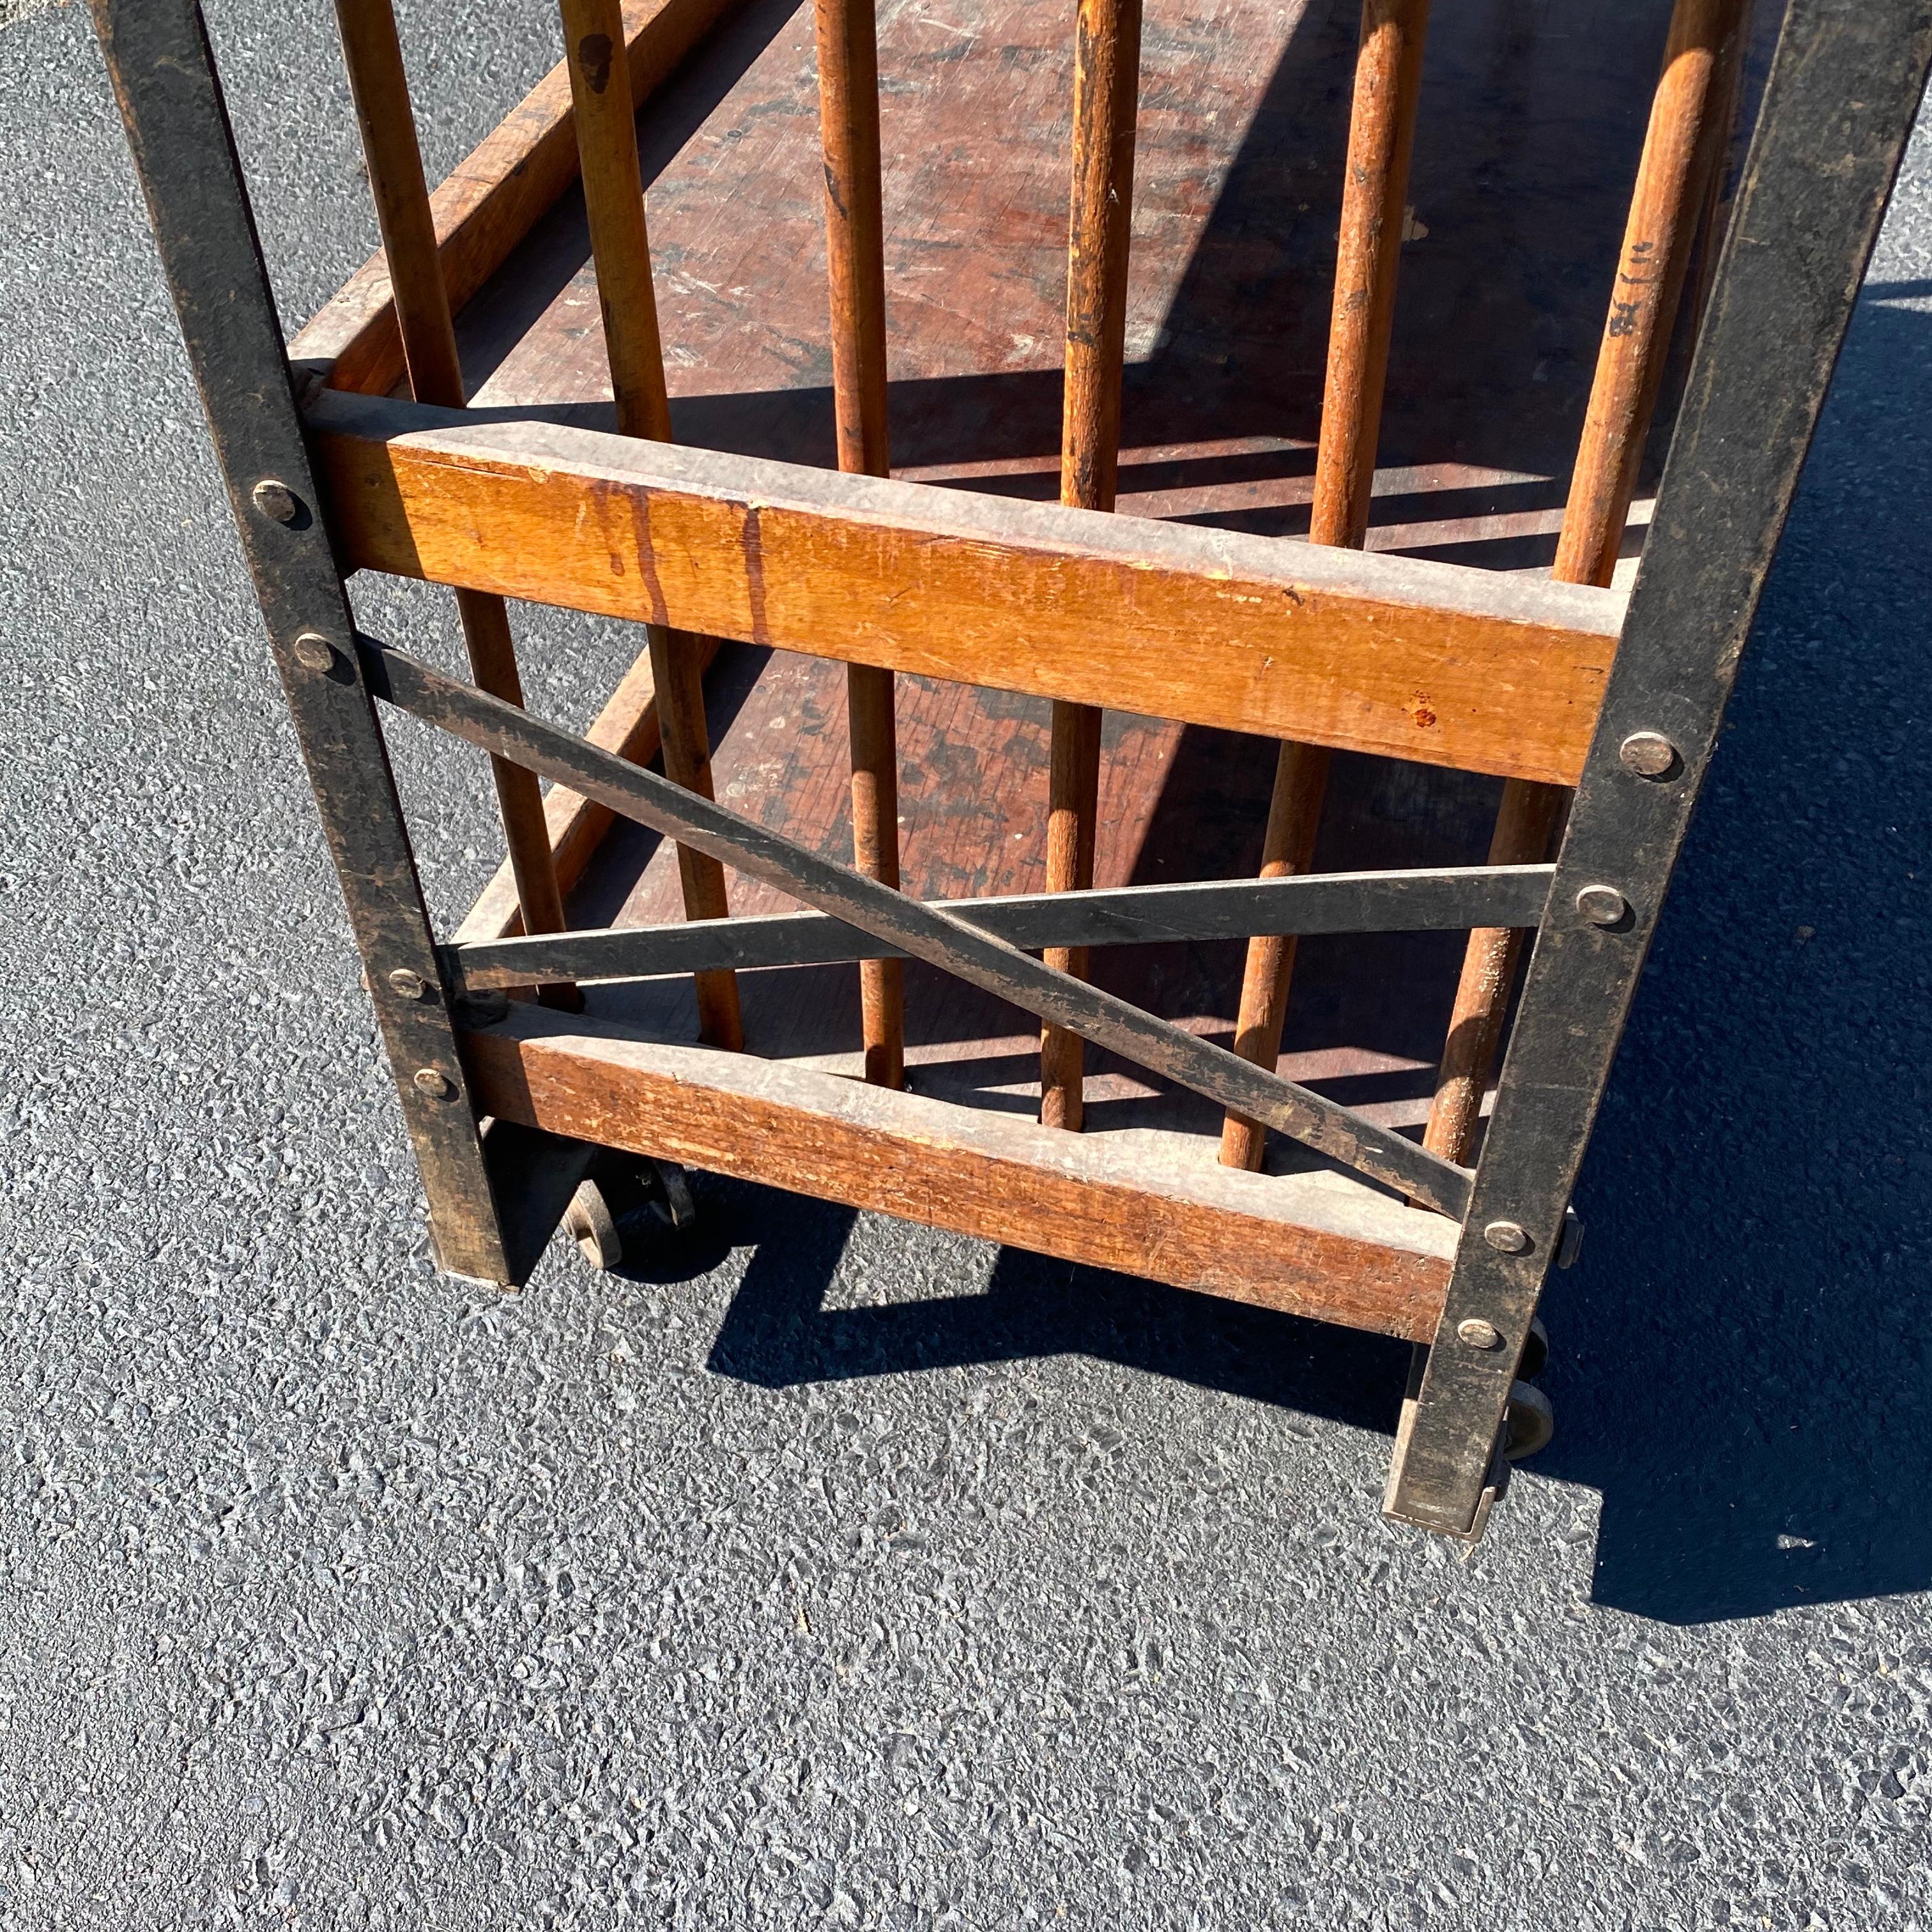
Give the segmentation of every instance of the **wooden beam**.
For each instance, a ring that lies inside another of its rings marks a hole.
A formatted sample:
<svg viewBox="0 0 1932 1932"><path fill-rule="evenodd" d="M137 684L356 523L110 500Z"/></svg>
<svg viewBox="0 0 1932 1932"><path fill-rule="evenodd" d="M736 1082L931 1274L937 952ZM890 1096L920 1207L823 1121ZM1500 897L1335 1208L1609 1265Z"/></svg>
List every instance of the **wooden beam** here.
<svg viewBox="0 0 1932 1932"><path fill-rule="evenodd" d="M443 275L452 308L460 310L578 177L576 136L567 73L560 63L435 190L431 203ZM299 333L290 351L292 358L333 364L331 382L344 390L383 394L395 386L404 370L402 346L385 255L378 250ZM626 0L622 16L633 96L639 101L662 84L700 39L739 0Z"/></svg>
<svg viewBox="0 0 1932 1932"><path fill-rule="evenodd" d="M574 1138L589 1140L1168 1284L1414 1341L1432 1334L1444 1292L1456 1228L1365 1186L1324 1172L1271 1178L1220 1168L1206 1137L1191 1157L1132 1133L1066 1134L1011 1115L994 1114L742 1054L636 1038L614 1027L519 1004L500 1023L464 1034L465 1066L482 1105L491 1115Z"/></svg>
<svg viewBox="0 0 1932 1932"><path fill-rule="evenodd" d="M327 490L331 530L344 564L957 681L1510 776L1574 783L1594 722L1624 604L1622 594L1376 554L1348 552L666 446L526 420L501 421L324 392L308 412L314 458Z"/></svg>

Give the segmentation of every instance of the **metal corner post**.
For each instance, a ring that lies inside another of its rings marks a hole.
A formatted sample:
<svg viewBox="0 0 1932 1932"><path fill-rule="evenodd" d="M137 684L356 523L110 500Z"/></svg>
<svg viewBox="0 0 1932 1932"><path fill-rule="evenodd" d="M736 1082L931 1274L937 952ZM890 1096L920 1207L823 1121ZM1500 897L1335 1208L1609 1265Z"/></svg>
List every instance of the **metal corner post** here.
<svg viewBox="0 0 1932 1932"><path fill-rule="evenodd" d="M290 365L197 0L92 0L97 26L257 595L378 1014L427 1193L437 1254L446 1270L486 1281L508 1282L512 1274L436 952L383 740L358 663L352 615L324 526L291 387Z"/></svg>
<svg viewBox="0 0 1932 1932"><path fill-rule="evenodd" d="M1665 892L1932 62L1932 0L1791 0L1624 628L1534 952L1437 1334L1399 1438L1384 1510L1393 1518L1455 1536L1479 1535L1511 1382Z"/></svg>

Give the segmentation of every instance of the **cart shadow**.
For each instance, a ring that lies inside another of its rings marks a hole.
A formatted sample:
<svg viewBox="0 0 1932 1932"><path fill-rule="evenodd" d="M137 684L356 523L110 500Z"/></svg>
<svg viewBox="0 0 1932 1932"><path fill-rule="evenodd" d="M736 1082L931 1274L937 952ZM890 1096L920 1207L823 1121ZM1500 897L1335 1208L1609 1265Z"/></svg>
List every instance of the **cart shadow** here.
<svg viewBox="0 0 1932 1932"><path fill-rule="evenodd" d="M776 1388L1078 1354L1364 1428L1388 1428L1401 1394L1408 1346L1011 1249L1000 1249L984 1289L976 1294L828 1310L824 1304L838 1279L855 1214L835 1204L749 1187L733 1187L734 1225L757 1246L714 1342L710 1370L760 1387Z"/></svg>
<svg viewBox="0 0 1932 1932"><path fill-rule="evenodd" d="M1925 1103L1932 1036L1925 851L1932 798L1917 706L1900 697L1900 643L1920 635L1929 566L1917 508L1932 488L1932 436L1899 428L1932 421L1932 282L1874 286L1861 308L1640 994L1576 1198L1590 1231L1579 1266L1552 1277L1544 1300L1558 1434L1532 1470L1602 1495L1592 1595L1600 1606L1689 1624L1932 1588L1932 1330L1924 1322L1932 1133ZM733 1186L754 1253L716 1339L712 1368L761 1386L860 1378L1074 1352L1359 1427L1392 1432L1407 1352L1394 1342L1006 1250L982 1294L880 1306L826 1308L854 1217L836 1207Z"/></svg>

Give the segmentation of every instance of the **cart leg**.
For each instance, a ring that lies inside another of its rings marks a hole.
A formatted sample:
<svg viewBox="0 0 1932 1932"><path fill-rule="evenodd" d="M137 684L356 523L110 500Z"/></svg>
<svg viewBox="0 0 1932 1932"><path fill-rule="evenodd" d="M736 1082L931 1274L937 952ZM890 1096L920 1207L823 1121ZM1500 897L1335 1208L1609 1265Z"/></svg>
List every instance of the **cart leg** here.
<svg viewBox="0 0 1932 1932"><path fill-rule="evenodd" d="M1385 1509L1393 1517L1458 1537L1479 1533L1482 1502L1525 1340L1655 921L1932 60L1932 10L1919 0L1792 0L1643 557L1540 928L1439 1324L1394 1462Z"/></svg>
<svg viewBox="0 0 1932 1932"><path fill-rule="evenodd" d="M206 33L196 0L94 0L94 17L256 590L370 988L427 1194L437 1256L446 1270L502 1284L512 1274L406 826L370 697L358 671L353 621L322 521L295 403L281 334Z"/></svg>

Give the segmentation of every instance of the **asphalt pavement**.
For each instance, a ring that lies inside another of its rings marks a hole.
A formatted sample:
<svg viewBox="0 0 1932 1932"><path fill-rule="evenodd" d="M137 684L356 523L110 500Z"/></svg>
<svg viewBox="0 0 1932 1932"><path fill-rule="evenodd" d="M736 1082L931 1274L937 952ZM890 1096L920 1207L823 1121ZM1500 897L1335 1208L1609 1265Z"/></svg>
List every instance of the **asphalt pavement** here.
<svg viewBox="0 0 1932 1932"><path fill-rule="evenodd" d="M632 1279L598 1276L560 1243L522 1296L496 1299L432 1273L412 1171L84 8L7 2L0 24L0 592L6 691L0 710L0 1932L262 1925L438 1932L613 1926L1912 1928L1932 1923L1932 1353L1928 603L1932 591L1932 146L1919 143L1889 220L1579 1191L1586 1254L1546 1298L1558 1430L1470 1560L1377 1516L1403 1364L1398 1348L724 1182L703 1180L704 1227ZM286 315L306 316L364 255L372 230L326 8L210 5ZM447 168L552 58L546 8L411 8L431 171ZM471 764L405 733L398 754L436 905L460 907L494 863ZM526 623L536 702L581 718L628 654L614 630L557 614ZM448 632L432 599L398 591L371 601L391 628Z"/></svg>

